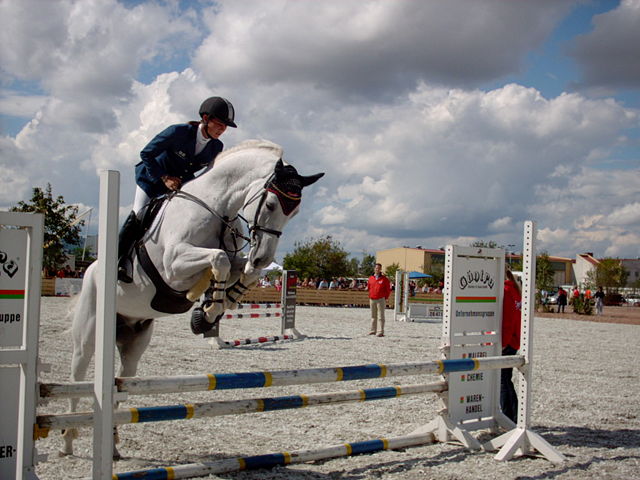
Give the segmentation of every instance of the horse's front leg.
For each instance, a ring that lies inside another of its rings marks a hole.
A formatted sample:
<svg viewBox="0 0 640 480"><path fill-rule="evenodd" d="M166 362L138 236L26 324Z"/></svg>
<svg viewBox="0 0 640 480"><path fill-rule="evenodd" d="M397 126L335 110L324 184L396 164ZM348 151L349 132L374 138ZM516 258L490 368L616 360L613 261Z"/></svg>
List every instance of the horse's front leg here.
<svg viewBox="0 0 640 480"><path fill-rule="evenodd" d="M248 262L247 258L243 258L241 263L239 262L237 268L236 266L232 267L232 273L230 277L229 285L226 291L225 305L229 308L234 308L244 295L257 284L260 277L261 271L253 268Z"/></svg>
<svg viewBox="0 0 640 480"><path fill-rule="evenodd" d="M231 263L225 251L218 249L208 249L182 243L166 251L163 258L163 264L167 281L177 289L190 289L187 298L192 301L196 301L209 286L212 293L203 306L206 314L202 317L210 324L214 322L221 316L225 309L224 298L227 282L231 269ZM195 333L202 333L210 328L205 325L195 328L192 320L192 328Z"/></svg>

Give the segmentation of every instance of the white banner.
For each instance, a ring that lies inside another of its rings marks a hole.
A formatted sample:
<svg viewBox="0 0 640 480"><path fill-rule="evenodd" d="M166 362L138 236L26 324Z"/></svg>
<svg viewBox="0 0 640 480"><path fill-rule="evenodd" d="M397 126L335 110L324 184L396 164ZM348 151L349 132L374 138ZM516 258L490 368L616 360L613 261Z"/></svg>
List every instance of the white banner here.
<svg viewBox="0 0 640 480"><path fill-rule="evenodd" d="M470 359L501 355L501 329L504 274L504 251L500 249L449 246L446 254L450 256L451 268L446 280L449 290L445 296L445 321L449 335L449 359ZM484 428L483 419L492 418L494 414L494 406L499 404L499 370L487 370L461 374L453 373L449 374L449 416L453 424L468 423L466 429Z"/></svg>

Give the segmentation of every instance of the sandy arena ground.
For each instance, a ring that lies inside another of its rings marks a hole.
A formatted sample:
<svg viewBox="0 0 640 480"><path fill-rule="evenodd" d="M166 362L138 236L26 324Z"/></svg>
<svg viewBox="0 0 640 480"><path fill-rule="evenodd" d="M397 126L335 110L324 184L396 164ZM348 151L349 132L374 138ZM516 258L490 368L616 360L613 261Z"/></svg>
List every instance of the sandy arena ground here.
<svg viewBox="0 0 640 480"><path fill-rule="evenodd" d="M569 459L563 465L555 465L542 458L521 458L508 462L497 462L490 453L469 453L458 444L439 444L263 470L227 474L213 478L236 479L340 480L385 479L485 479L639 479L640 473L640 380L637 366L640 325L574 321L554 314L535 321L533 428ZM113 465L116 472L334 445L410 433L436 416L439 403L433 393L397 399L193 420L121 426L120 451L125 458ZM218 351L190 333L187 314L157 320L154 336L140 366L139 376L234 372L346 366L373 363L396 363L438 360L441 331L440 324L387 322L385 338L368 337L368 310L355 308L297 307L298 328L310 337L304 341ZM438 379L434 375L363 381L250 390L199 392L186 394L130 397L123 407L186 403L220 399L253 398L432 382ZM43 375L43 381L64 381L68 380L71 346L67 313L71 301L66 298L44 298L42 302L41 358L52 365L52 372ZM76 442L76 455L59 459L57 452L63 442L56 431L39 443L39 452L49 454L49 460L36 468L40 479L83 478L91 474L91 429L85 428ZM224 338L232 339L279 333L277 319L226 321L221 327ZM612 319L640 316L640 308L606 308ZM58 400L40 408L41 413L65 412L66 402ZM85 399L80 408L85 411L90 405Z"/></svg>

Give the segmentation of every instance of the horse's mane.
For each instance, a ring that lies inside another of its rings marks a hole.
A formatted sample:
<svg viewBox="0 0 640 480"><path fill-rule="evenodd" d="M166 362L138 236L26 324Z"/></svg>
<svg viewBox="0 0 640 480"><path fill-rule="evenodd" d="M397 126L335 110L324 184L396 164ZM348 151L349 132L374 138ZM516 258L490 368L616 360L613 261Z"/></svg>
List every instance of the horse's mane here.
<svg viewBox="0 0 640 480"><path fill-rule="evenodd" d="M264 149L272 151L275 156L282 159L283 152L283 148L280 146L270 141L261 139L253 139L249 140L246 140L235 146L225 150L218 155L215 161L217 163L223 160L228 156L236 152L248 149Z"/></svg>

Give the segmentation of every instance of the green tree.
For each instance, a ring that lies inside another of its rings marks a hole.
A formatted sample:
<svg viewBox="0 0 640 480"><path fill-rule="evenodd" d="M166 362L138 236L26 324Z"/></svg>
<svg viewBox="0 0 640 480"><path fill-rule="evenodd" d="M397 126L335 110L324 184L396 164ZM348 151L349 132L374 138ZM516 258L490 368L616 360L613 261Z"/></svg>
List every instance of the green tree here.
<svg viewBox="0 0 640 480"><path fill-rule="evenodd" d="M535 299L536 307L540 306L542 302L542 296L541 291L544 290L548 292L554 287L554 271L547 252L542 252L536 259L536 284L537 290L535 294ZM548 311L550 307L545 304L543 308Z"/></svg>
<svg viewBox="0 0 640 480"><path fill-rule="evenodd" d="M363 277L367 277L373 274L376 261L375 255L364 253L362 259L360 262L358 271L357 276Z"/></svg>
<svg viewBox="0 0 640 480"><path fill-rule="evenodd" d="M336 241L329 235L323 238L307 240L304 243L296 242L295 247L293 252L286 255L283 260L283 265L284 269L296 269L300 278L308 277L329 279L333 277L344 276L349 270L351 264L348 259L348 253L342 249L339 242Z"/></svg>
<svg viewBox="0 0 640 480"><path fill-rule="evenodd" d="M554 285L554 271L547 252L543 252L536 258L536 286L538 290L543 290L550 291Z"/></svg>
<svg viewBox="0 0 640 480"><path fill-rule="evenodd" d="M78 207L65 204L63 196L53 197L50 183L45 190L38 187L33 188L33 193L30 202L19 201L16 207L11 207L10 211L43 213L45 217L43 252L43 267L50 272L55 272L65 263L67 256L65 252L65 245L78 245L80 241L80 232L84 221L77 220Z"/></svg>
<svg viewBox="0 0 640 480"><path fill-rule="evenodd" d="M400 269L400 267L399 263L392 263L392 264L386 267L384 272L385 274L392 282L395 281L396 276L396 272Z"/></svg>
<svg viewBox="0 0 640 480"><path fill-rule="evenodd" d="M620 260L608 257L600 261L596 268L589 270L586 276L587 283L596 287L602 285L605 289L606 293L617 292L618 288L625 287L629 273L623 266Z"/></svg>
<svg viewBox="0 0 640 480"><path fill-rule="evenodd" d="M81 260L83 259L83 255L84 255L84 261L88 262L92 262L96 260L96 258L92 255L90 251L83 249L83 247L79 246L72 248L69 253L75 256L76 260L76 261Z"/></svg>
<svg viewBox="0 0 640 480"><path fill-rule="evenodd" d="M353 277L358 277L359 275L360 263L357 258L350 258L348 262L348 269L346 273L346 276Z"/></svg>

